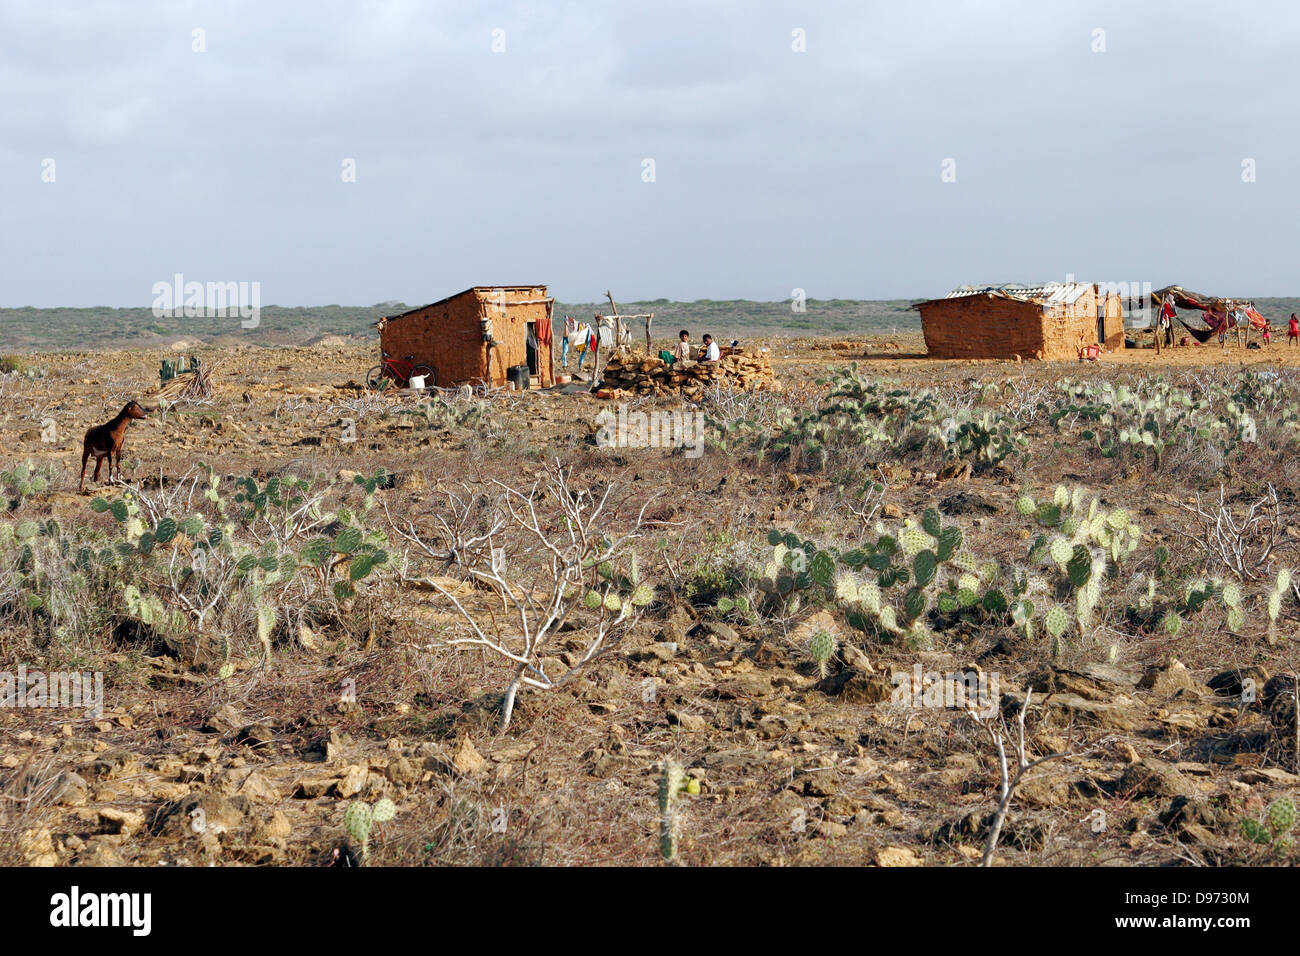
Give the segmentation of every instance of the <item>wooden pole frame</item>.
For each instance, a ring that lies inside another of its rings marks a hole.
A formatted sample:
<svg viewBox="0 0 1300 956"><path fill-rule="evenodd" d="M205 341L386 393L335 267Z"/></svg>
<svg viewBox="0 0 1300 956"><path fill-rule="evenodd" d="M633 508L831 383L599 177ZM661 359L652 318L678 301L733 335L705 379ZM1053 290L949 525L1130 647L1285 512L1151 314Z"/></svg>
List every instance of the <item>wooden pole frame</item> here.
<svg viewBox="0 0 1300 956"><path fill-rule="evenodd" d="M554 334L553 313L554 299L548 299L546 306L546 319L549 333L548 356L549 378L549 387L554 387L556 383L554 368Z"/></svg>

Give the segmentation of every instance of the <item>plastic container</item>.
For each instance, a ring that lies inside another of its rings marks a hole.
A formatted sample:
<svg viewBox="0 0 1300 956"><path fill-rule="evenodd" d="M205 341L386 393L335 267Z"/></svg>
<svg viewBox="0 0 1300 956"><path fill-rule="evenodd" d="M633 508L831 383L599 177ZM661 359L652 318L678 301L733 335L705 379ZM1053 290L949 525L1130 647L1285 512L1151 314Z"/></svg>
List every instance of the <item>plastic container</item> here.
<svg viewBox="0 0 1300 956"><path fill-rule="evenodd" d="M529 367L525 364L513 366L507 369L507 378L509 382L513 384L516 390L523 391L528 391L530 383Z"/></svg>
<svg viewBox="0 0 1300 956"><path fill-rule="evenodd" d="M409 380L409 385L412 390L423 390L425 387L425 376L421 375L414 375Z"/></svg>

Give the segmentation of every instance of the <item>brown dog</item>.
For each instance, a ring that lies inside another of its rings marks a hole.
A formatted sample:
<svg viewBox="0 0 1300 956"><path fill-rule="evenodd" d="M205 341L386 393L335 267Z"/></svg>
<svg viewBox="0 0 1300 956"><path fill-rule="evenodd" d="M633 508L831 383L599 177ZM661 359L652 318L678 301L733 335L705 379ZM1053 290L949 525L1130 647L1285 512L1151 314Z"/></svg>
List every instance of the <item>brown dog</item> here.
<svg viewBox="0 0 1300 956"><path fill-rule="evenodd" d="M131 400L110 422L90 428L84 438L79 492L84 493L84 480L87 463L92 453L96 459L96 466L91 481L98 481L101 467L106 457L109 463L108 480L112 482L115 457L119 481L121 477L121 451L124 444L125 433L130 420L147 418L147 411L138 402Z"/></svg>

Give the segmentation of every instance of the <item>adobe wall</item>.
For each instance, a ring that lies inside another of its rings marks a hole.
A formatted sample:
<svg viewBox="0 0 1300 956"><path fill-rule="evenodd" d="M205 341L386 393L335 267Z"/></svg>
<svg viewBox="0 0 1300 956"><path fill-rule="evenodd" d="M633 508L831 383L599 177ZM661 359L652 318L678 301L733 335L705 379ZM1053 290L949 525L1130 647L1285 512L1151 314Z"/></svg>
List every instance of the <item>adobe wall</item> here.
<svg viewBox="0 0 1300 956"><path fill-rule="evenodd" d="M1097 299L1095 287L1091 287L1069 306L1044 307L1042 322L1044 343L1042 358L1049 360L1078 360L1080 345L1097 344Z"/></svg>
<svg viewBox="0 0 1300 956"><path fill-rule="evenodd" d="M526 363L526 323L532 321L542 325L549 320L545 302L526 303L546 296L545 286L530 289L504 290L506 308L504 317L499 310L497 297L489 291L470 291L448 300L385 322L380 331L381 347L396 359L413 354L416 364L427 364L435 370L438 387L481 382L490 378L493 385L502 386L506 381L506 369L513 365ZM493 335L497 342L489 359L489 348L483 340L481 320L491 316ZM543 385L551 385L548 358L544 348L539 356L539 378Z"/></svg>
<svg viewBox="0 0 1300 956"><path fill-rule="evenodd" d="M1024 359L1035 358L1043 348L1043 319L1040 307L1035 304L986 295L979 294L952 299L939 300L919 306L928 355L935 358L1013 358L1017 355Z"/></svg>
<svg viewBox="0 0 1300 956"><path fill-rule="evenodd" d="M1123 325L1123 303L1118 293L1109 293L1105 301L1105 334L1104 347L1109 350L1122 350L1125 346L1125 333Z"/></svg>
<svg viewBox="0 0 1300 956"><path fill-rule="evenodd" d="M439 387L483 380L483 342L477 318L477 301L473 295L467 294L386 321L380 331L381 348L394 358L400 359L412 354L416 364L426 364L434 369Z"/></svg>
<svg viewBox="0 0 1300 956"><path fill-rule="evenodd" d="M492 384L500 386L506 383L506 371L509 367L527 363L527 323L533 322L539 327L550 321L547 303L535 301L546 297L546 287L536 287L529 289L505 290L506 309L504 317L497 306L497 298L489 291L480 292L474 322L477 329L480 316L491 317L493 334L497 344L490 359L490 371ZM546 348L541 348L538 357L538 375L533 378L544 386L553 384L550 377L550 363ZM552 334L552 349L556 346ZM488 358L484 348L484 362Z"/></svg>

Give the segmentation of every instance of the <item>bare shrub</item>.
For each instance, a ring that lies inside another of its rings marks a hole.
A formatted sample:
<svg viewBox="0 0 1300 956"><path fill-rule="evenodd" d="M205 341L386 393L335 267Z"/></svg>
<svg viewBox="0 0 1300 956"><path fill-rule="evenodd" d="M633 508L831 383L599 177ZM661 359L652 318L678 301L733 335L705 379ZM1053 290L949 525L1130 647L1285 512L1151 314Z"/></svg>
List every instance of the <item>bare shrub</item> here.
<svg viewBox="0 0 1300 956"><path fill-rule="evenodd" d="M1226 500L1224 488L1220 485L1218 501L1204 504L1198 492L1195 505L1182 505L1183 510L1194 516L1194 530L1190 532L1178 528L1176 532L1196 545L1210 560L1221 564L1242 581L1255 581L1269 571L1272 554L1281 547L1288 547L1283 530L1287 522L1282 519L1277 492L1270 482L1266 493L1248 505L1243 516L1238 517Z"/></svg>
<svg viewBox="0 0 1300 956"><path fill-rule="evenodd" d="M424 556L453 562L469 579L483 585L501 601L504 622L490 608L468 607L440 578L427 574L422 582L449 602L469 628L468 635L445 639L445 646L488 650L508 662L513 671L501 704L500 728L503 732L509 725L517 693L522 686L550 689L560 686L630 629L652 597L651 589L640 581L636 558L629 545L643 527L647 501L626 533L612 539L605 533L612 517L610 506L611 484L598 493L576 488L570 472L557 461L525 491L493 480L501 495L496 501L501 520L490 520L486 534L458 538L456 529L467 527L474 502L449 494L450 519L440 519L442 538L435 546L410 524L393 524L394 531ZM562 673L551 676L543 659L560 631L570 629L570 615L584 618L582 649L567 659ZM630 572L623 574L614 565L631 556Z"/></svg>

